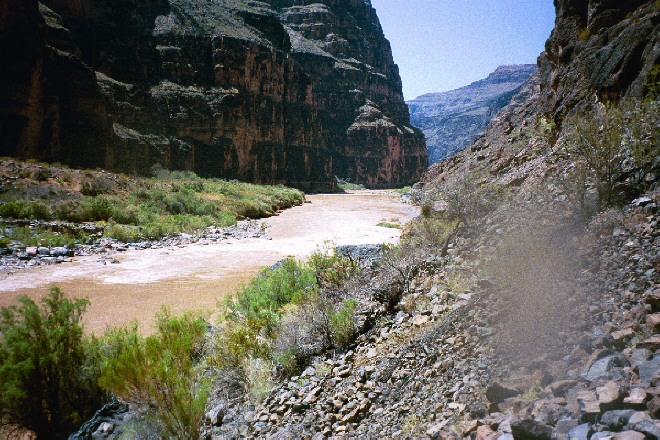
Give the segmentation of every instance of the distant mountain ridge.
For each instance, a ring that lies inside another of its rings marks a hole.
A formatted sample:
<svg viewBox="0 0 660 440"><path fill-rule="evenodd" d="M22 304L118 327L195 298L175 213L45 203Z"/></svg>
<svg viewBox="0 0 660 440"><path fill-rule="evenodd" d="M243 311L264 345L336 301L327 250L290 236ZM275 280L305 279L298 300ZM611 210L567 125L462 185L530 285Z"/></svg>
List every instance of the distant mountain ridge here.
<svg viewBox="0 0 660 440"><path fill-rule="evenodd" d="M410 112L412 125L422 130L426 136L430 163L434 163L454 154L472 143L484 130L488 123L498 111L507 105L522 85L537 70L537 66L532 64L500 66L485 79L477 81L467 86L447 92L425 94L407 102Z"/></svg>

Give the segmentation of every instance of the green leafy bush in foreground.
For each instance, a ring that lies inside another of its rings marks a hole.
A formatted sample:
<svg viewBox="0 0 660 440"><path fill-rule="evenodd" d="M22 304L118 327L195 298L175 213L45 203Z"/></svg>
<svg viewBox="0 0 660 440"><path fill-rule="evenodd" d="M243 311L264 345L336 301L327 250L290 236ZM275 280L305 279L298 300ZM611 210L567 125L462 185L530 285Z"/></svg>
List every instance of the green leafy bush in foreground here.
<svg viewBox="0 0 660 440"><path fill-rule="evenodd" d="M210 387L210 379L202 374L201 363L203 358L206 323L199 315L189 313L176 317L172 316L165 308L157 317L157 330L155 334L145 338L139 334L137 324L129 327L112 330L104 337L101 376L101 386L128 401L152 407L165 430L164 434L169 437L197 439L200 435L200 427Z"/></svg>
<svg viewBox="0 0 660 440"><path fill-rule="evenodd" d="M341 300L327 294L329 290L335 289L357 271L355 265L347 258L335 255L330 256L315 252L306 264L291 259L284 260L278 267L264 271L224 304L224 318L221 331L214 336L213 363L245 385L249 395L256 401L272 377L273 366L284 377L295 374L313 354L328 348L344 348L351 343L355 334L354 314L357 304L354 300Z"/></svg>
<svg viewBox="0 0 660 440"><path fill-rule="evenodd" d="M19 305L1 309L0 326L0 423L9 429L34 431L38 438L53 439L66 438L102 404L103 394L97 383L99 371L94 361L95 341L84 338L81 318L88 304L87 300L71 300L66 298L58 288L52 288L47 296L43 298L40 306L26 296L19 298Z"/></svg>

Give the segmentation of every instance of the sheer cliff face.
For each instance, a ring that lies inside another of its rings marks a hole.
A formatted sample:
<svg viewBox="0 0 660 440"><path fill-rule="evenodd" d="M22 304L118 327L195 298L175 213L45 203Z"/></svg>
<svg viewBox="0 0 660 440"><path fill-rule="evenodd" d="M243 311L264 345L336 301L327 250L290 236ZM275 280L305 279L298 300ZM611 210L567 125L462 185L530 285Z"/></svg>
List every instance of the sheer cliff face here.
<svg viewBox="0 0 660 440"><path fill-rule="evenodd" d="M373 8L366 0L327 0L323 2L224 0L220 2L184 0L142 0L134 3L105 0L45 0L39 15L36 2L8 0L14 7L0 9L3 26L0 53L10 59L18 58L20 66L7 75L11 87L3 88L0 97L0 137L2 153L113 168L121 171L144 172L156 162L166 167L195 170L198 174L319 189L331 186L335 175L373 186L392 186L416 181L428 164L422 134L409 126L408 110L402 98L400 76ZM5 23L12 23L17 31L30 30L29 42L39 49L26 54L5 35ZM45 61L49 57L69 61L76 72L65 76ZM60 126L67 118L48 116L71 113L78 126ZM34 81L58 84L50 88ZM81 138L73 145L67 136ZM81 151L71 156L71 147Z"/></svg>
<svg viewBox="0 0 660 440"><path fill-rule="evenodd" d="M602 100L618 99L624 96L641 96L648 93L650 83L658 81L658 59L660 55L660 9L655 1L645 0L555 0L557 15L556 25L546 45L546 49L539 59L541 74L540 112L556 115L560 120L563 115L597 97Z"/></svg>

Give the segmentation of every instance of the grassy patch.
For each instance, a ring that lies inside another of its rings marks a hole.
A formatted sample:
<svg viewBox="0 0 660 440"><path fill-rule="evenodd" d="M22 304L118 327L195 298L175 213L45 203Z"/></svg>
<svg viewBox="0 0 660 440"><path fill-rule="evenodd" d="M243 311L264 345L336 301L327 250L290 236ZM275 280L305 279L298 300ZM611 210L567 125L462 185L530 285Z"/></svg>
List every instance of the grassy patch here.
<svg viewBox="0 0 660 440"><path fill-rule="evenodd" d="M381 222L377 224L377 226L387 228L396 229L400 229L402 228L401 225L396 224L388 222Z"/></svg>
<svg viewBox="0 0 660 440"><path fill-rule="evenodd" d="M0 217L16 219L54 220L78 223L89 222L107 222L105 236L126 241L133 241L144 238L156 239L169 234L184 232L193 233L210 226L226 227L235 224L238 219L267 217L280 210L302 203L304 199L303 193L297 190L278 186L267 186L216 179L203 179L190 172L169 172L160 170L155 178L139 178L96 171L85 171L39 166L26 162L5 161L0 163L0 171L21 177L11 182L11 188L0 195Z"/></svg>
<svg viewBox="0 0 660 440"><path fill-rule="evenodd" d="M337 186L340 190L347 191L355 191L364 190L366 189L365 185L361 184L352 183L352 182L346 180L338 179Z"/></svg>

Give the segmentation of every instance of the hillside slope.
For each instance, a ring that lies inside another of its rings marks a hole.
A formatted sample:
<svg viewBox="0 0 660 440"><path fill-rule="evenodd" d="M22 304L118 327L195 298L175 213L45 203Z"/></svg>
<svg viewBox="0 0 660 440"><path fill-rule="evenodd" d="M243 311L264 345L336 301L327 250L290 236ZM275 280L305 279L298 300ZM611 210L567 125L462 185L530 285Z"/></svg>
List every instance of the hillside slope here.
<svg viewBox="0 0 660 440"><path fill-rule="evenodd" d="M421 129L426 137L430 163L432 164L454 154L474 142L497 112L509 103L520 87L537 69L536 65L513 65L499 67L486 78L459 89L441 93L426 94L407 102L410 109L412 125Z"/></svg>
<svg viewBox="0 0 660 440"><path fill-rule="evenodd" d="M0 11L0 59L2 63L0 98L0 155L70 163L82 167L107 167L117 171L146 173L156 163L167 168L192 170L204 176L233 178L264 183L284 183L304 188L332 188L335 175L372 186L402 185L417 180L428 164L422 134L409 126L408 110L402 98L400 77L374 9L364 0L318 2L302 5L292 1L255 2L240 0L205 2L180 0L128 3L51 0L43 1L4 1Z"/></svg>
<svg viewBox="0 0 660 440"><path fill-rule="evenodd" d="M253 413L229 402L219 431L256 437L325 436L502 439L605 439L660 438L659 354L658 195L658 108L657 104L658 10L654 2L614 2L557 0L557 24L540 59L540 73L531 77L473 145L431 168L415 196L426 201L425 216L414 226L396 257L386 257L376 275L363 282L358 290L364 332L347 353L314 358L311 369L276 388ZM648 149L647 168L637 170L627 164L618 178L622 196L617 206L595 213L593 180L580 183L575 160L565 147L574 141L573 120L591 110L595 97L612 102L625 98L647 106L631 124L649 122L643 135ZM585 185L587 197L580 200Z"/></svg>

